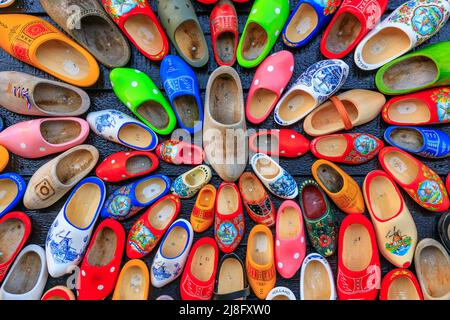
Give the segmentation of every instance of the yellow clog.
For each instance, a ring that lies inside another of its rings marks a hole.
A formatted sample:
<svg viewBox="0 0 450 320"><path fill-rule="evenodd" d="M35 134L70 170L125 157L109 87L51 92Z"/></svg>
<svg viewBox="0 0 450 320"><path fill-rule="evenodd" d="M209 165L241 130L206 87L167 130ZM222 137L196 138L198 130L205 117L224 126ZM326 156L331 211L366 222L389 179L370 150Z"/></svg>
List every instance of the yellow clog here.
<svg viewBox="0 0 450 320"><path fill-rule="evenodd" d="M9 162L9 154L8 150L4 147L0 145L0 172L3 172L4 168L5 169Z"/></svg>
<svg viewBox="0 0 450 320"><path fill-rule="evenodd" d="M147 300L148 298L150 281L149 275L149 271L145 263L141 260L137 259L134 259L127 262L122 269L119 275L116 285L112 300Z"/></svg>

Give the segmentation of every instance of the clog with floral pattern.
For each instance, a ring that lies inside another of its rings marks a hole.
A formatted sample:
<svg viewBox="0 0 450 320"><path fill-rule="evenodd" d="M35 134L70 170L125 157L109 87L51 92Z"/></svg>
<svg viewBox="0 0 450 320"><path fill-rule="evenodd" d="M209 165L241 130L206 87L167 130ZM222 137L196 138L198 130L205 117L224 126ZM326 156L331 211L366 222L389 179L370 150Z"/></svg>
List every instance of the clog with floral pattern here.
<svg viewBox="0 0 450 320"><path fill-rule="evenodd" d="M203 149L199 146L182 141L176 140L166 140L158 145L155 151L159 158L165 162L176 165L199 165L203 163L205 155Z"/></svg>
<svg viewBox="0 0 450 320"><path fill-rule="evenodd" d="M230 0L221 0L214 8L210 16L210 27L215 59L219 66L232 66L236 60L236 53L239 39L238 30L238 17L234 6Z"/></svg>
<svg viewBox="0 0 450 320"><path fill-rule="evenodd" d="M249 149L256 153L262 153L274 156L293 158L298 157L308 152L310 148L310 143L306 138L296 131L289 129L272 129L268 130L261 130L252 134L249 138Z"/></svg>
<svg viewBox="0 0 450 320"><path fill-rule="evenodd" d="M216 197L216 189L212 184L208 184L200 190L190 216L190 222L194 231L198 233L202 233L211 227L214 222L214 217Z"/></svg>
<svg viewBox="0 0 450 320"><path fill-rule="evenodd" d="M379 299L382 300L423 300L422 292L418 281L416 277L410 270L401 268L396 269L392 270L385 275L381 283L381 287Z"/></svg>
<svg viewBox="0 0 450 320"><path fill-rule="evenodd" d="M26 189L26 183L22 176L16 173L4 173L0 175L0 194L2 195L0 213L0 218L15 208L22 199L25 193Z"/></svg>
<svg viewBox="0 0 450 320"><path fill-rule="evenodd" d="M200 165L188 171L176 178L171 188L171 192L179 196L180 198L185 199L193 197L202 187L209 183L212 177L212 172L209 166L205 165Z"/></svg>

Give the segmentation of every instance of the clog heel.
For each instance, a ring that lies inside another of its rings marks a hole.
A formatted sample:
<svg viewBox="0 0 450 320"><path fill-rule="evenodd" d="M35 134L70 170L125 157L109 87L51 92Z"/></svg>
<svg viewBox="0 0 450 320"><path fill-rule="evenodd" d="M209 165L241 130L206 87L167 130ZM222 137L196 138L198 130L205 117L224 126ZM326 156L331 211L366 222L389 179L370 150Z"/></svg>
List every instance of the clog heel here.
<svg viewBox="0 0 450 320"><path fill-rule="evenodd" d="M113 295L112 300L147 300L148 298L150 283L149 271L146 264L142 260L134 259L135 260L130 260L125 264L120 273Z"/></svg>

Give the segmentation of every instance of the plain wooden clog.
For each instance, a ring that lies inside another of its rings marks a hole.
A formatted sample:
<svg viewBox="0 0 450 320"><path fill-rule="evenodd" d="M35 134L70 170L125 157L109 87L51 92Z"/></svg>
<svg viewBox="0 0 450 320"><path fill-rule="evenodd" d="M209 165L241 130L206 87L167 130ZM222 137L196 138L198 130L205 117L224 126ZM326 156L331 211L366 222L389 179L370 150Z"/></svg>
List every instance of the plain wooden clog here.
<svg viewBox="0 0 450 320"><path fill-rule="evenodd" d="M119 275L112 299L115 300L147 300L148 298L150 283L149 272L147 266L144 261L137 259L129 260L123 267Z"/></svg>

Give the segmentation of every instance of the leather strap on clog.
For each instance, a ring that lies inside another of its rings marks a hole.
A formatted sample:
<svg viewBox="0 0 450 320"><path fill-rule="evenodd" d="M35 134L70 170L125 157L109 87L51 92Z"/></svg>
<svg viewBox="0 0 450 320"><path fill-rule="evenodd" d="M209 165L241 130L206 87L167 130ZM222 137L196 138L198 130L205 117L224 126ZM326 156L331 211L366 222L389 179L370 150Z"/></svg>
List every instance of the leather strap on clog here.
<svg viewBox="0 0 450 320"><path fill-rule="evenodd" d="M329 98L332 103L336 108L344 124L344 128L347 130L351 130L353 127L353 125L345 107L341 101L337 96L333 96Z"/></svg>
<svg viewBox="0 0 450 320"><path fill-rule="evenodd" d="M214 295L214 300L231 300L244 299L250 295L250 290L248 286L247 287L241 290L226 294L220 294L215 292Z"/></svg>

